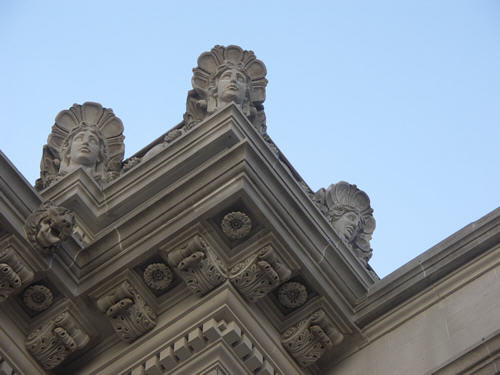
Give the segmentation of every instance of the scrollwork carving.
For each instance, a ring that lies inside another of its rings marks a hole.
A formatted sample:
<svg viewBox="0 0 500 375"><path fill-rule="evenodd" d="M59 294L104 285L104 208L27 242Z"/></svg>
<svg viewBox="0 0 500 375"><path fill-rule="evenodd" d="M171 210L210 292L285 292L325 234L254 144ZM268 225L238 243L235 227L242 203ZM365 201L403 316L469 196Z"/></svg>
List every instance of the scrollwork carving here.
<svg viewBox="0 0 500 375"><path fill-rule="evenodd" d="M281 339L282 344L285 348L301 366L306 367L315 363L326 351L342 342L344 336L329 320L323 310L318 310L306 319L289 328L282 334Z"/></svg>
<svg viewBox="0 0 500 375"><path fill-rule="evenodd" d="M338 183L330 185L327 189L321 189L314 195L314 200L344 241L346 241L352 248L354 252L363 262L367 263L373 253L370 247L370 242L376 224L372 214L373 210L370 206L369 196L354 185L342 181Z"/></svg>
<svg viewBox="0 0 500 375"><path fill-rule="evenodd" d="M34 275L31 269L28 268L18 257L12 249L8 248L0 252L0 303L6 300L11 295L21 290L22 286L27 284L32 280Z"/></svg>
<svg viewBox="0 0 500 375"><path fill-rule="evenodd" d="M168 255L168 261L169 265L176 268L179 275L185 282L188 287L198 296L202 296L215 288L221 284L226 280L222 264L212 255L207 246L200 236L195 236L182 246L172 251Z"/></svg>
<svg viewBox="0 0 500 375"><path fill-rule="evenodd" d="M250 302L255 302L266 295L280 284L288 279L291 275L291 271L285 264L281 262L272 248L268 247L260 251L257 255L246 260L238 264L232 268L229 277L231 282L240 293Z"/></svg>
<svg viewBox="0 0 500 375"><path fill-rule="evenodd" d="M84 347L89 341L89 336L83 330L69 312L65 312L50 320L30 333L26 340L25 345L28 350L37 360L44 369L49 370L53 369L61 364L71 353Z"/></svg>
<svg viewBox="0 0 500 375"><path fill-rule="evenodd" d="M44 254L50 254L55 252L62 241L71 235L75 221L73 213L69 210L65 208L56 206L53 202L47 201L42 204L38 209L28 216L24 227L27 238L33 246Z"/></svg>
<svg viewBox="0 0 500 375"><path fill-rule="evenodd" d="M141 295L131 286L129 282L125 281L108 294L98 299L97 304L100 311L106 314L119 338L124 341L130 343L150 330L156 325L156 315L150 307L145 302Z"/></svg>

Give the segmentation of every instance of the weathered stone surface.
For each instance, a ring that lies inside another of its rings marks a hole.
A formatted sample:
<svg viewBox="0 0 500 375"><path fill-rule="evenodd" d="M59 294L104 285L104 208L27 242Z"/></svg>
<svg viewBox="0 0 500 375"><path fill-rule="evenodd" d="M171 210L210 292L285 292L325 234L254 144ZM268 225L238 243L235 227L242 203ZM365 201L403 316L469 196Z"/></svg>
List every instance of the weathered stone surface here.
<svg viewBox="0 0 500 375"><path fill-rule="evenodd" d="M10 295L20 291L24 285L28 284L33 279L34 273L28 266L23 263L12 248L7 248L0 251L0 302L5 301Z"/></svg>
<svg viewBox="0 0 500 375"><path fill-rule="evenodd" d="M326 315L322 310L318 310L306 319L291 327L284 332L281 337L281 341L286 349L302 367L307 367L317 362L322 355L330 348L341 343L343 339L343 335L329 320Z"/></svg>
<svg viewBox="0 0 500 375"><path fill-rule="evenodd" d="M26 340L25 346L29 351L37 360L44 369L49 370L53 369L60 365L71 353L86 346L89 341L89 336L79 325L69 312L64 312L48 321L30 333Z"/></svg>
<svg viewBox="0 0 500 375"><path fill-rule="evenodd" d="M198 59L198 66L194 68L192 81L193 89L188 94L184 119L185 123L189 127L201 121L206 117L231 102L236 103L256 128L264 132L265 128L265 116L262 103L265 99L265 90L267 83L265 76L267 72L264 64L256 58L253 52L244 50L237 46L232 45L225 47L216 45L210 52L204 52Z"/></svg>
<svg viewBox="0 0 500 375"><path fill-rule="evenodd" d="M315 194L314 199L344 241L350 244L356 255L366 263L371 258L372 250L370 247L370 242L375 226L375 220L372 215L373 210L370 206L369 196L354 185L342 181L338 183L330 185L327 189L321 189Z"/></svg>
<svg viewBox="0 0 500 375"><path fill-rule="evenodd" d="M147 305L142 297L134 287L129 282L125 281L104 296L98 299L97 304L100 311L105 313L121 340L130 343L150 330L156 325L156 315L151 308Z"/></svg>
<svg viewBox="0 0 500 375"><path fill-rule="evenodd" d="M27 218L24 229L28 239L34 248L45 254L51 254L55 252L62 241L71 235L75 221L73 213L69 210L63 207L58 207L53 202L45 202Z"/></svg>
<svg viewBox="0 0 500 375"><path fill-rule="evenodd" d="M37 181L35 186L37 190L43 190L57 180L77 169L82 168L97 182L101 184L115 178L119 175L124 153L123 134L123 126L121 120L115 116L112 110L104 108L99 103L87 102L81 105L75 104L68 110L61 111L57 116L46 144L43 149L40 177Z"/></svg>
<svg viewBox="0 0 500 375"><path fill-rule="evenodd" d="M197 295L202 296L215 288L226 280L225 272L222 265L210 252L206 244L200 236L195 236L182 246L168 253L168 263L175 268L188 287Z"/></svg>
<svg viewBox="0 0 500 375"><path fill-rule="evenodd" d="M36 285L32 285L25 290L23 294L23 301L26 306L30 309L34 311L40 312L46 310L52 305L54 298L52 291L47 287L43 285L37 284Z"/></svg>
<svg viewBox="0 0 500 375"><path fill-rule="evenodd" d="M257 255L246 260L234 266L231 270L229 276L231 282L240 293L250 302L255 302L266 295L280 284L288 279L291 275L291 271L279 258L271 246L261 250Z"/></svg>

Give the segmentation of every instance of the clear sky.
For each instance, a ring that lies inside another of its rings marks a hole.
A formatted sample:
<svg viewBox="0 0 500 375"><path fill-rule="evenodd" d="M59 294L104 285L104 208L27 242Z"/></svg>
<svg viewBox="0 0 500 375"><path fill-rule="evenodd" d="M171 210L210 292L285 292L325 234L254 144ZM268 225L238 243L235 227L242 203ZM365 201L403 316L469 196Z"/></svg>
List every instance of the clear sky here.
<svg viewBox="0 0 500 375"><path fill-rule="evenodd" d="M193 68L199 55L217 45L236 44L251 50L266 64L269 81L265 106L269 134L313 190L341 180L356 184L370 196L377 224L372 243L374 254L370 264L383 277L454 232L500 205L500 1L426 0L404 1L201 1L113 1L22 1L4 0L0 2L0 148L32 184L38 176L41 151L57 113L75 103L94 100L113 110L125 125L126 158L181 121Z"/></svg>

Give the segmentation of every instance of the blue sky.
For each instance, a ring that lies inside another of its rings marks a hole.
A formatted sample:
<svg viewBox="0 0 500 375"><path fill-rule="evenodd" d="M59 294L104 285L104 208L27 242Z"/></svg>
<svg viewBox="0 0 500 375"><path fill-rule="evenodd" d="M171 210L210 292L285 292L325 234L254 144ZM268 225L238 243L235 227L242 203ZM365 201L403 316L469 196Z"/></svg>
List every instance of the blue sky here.
<svg viewBox="0 0 500 375"><path fill-rule="evenodd" d="M370 264L383 277L451 234L499 206L500 166L500 1L310 1L256 1L240 3L232 1L195 2L109 1L5 1L0 2L0 124L2 132L0 148L32 184L38 176L41 151L57 113L75 103L94 100L113 110L125 125L126 157L131 155L182 120L187 92L197 57L217 44L236 44L251 50L266 64L269 81L265 106L269 134L313 190L341 180L356 184L370 196L377 224L372 243L374 254Z"/></svg>

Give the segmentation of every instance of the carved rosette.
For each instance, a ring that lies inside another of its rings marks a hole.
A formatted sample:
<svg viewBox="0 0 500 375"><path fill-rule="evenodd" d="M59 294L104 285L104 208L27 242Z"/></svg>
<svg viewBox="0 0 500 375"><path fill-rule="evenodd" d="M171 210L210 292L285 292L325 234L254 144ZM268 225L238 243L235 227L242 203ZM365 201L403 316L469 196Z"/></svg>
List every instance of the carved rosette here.
<svg viewBox="0 0 500 375"><path fill-rule="evenodd" d="M331 323L322 310L318 310L309 317L288 329L282 334L281 339L282 344L290 354L303 368L311 365L318 361L321 356L328 350L342 342L343 338L343 334Z"/></svg>
<svg viewBox="0 0 500 375"><path fill-rule="evenodd" d="M200 236L195 236L184 245L168 254L168 261L169 265L175 268L180 276L185 282L188 287L198 296L202 296L209 292L221 284L226 280L222 264L213 256Z"/></svg>
<svg viewBox="0 0 500 375"><path fill-rule="evenodd" d="M34 274L18 257L12 249L8 248L0 252L0 303L4 301L12 294L21 290L22 286L28 284L33 278Z"/></svg>
<svg viewBox="0 0 500 375"><path fill-rule="evenodd" d="M28 287L23 294L23 301L26 306L30 309L34 311L40 312L46 310L52 305L54 298L52 291L47 287L43 285L33 285Z"/></svg>
<svg viewBox="0 0 500 375"><path fill-rule="evenodd" d="M72 316L68 312L64 312L31 332L27 338L25 344L27 349L36 359L44 369L49 370L53 369L61 364L71 353L84 347L89 342L89 336L83 330Z"/></svg>
<svg viewBox="0 0 500 375"><path fill-rule="evenodd" d="M248 236L252 228L251 219L245 213L236 211L237 212L231 212L225 215L221 223L221 227L224 234L231 239L236 240L242 239Z"/></svg>
<svg viewBox="0 0 500 375"><path fill-rule="evenodd" d="M171 270L166 264L162 263L154 263L147 266L143 274L144 281L148 286L150 288L157 291L163 291L169 287L173 279L173 275Z"/></svg>
<svg viewBox="0 0 500 375"><path fill-rule="evenodd" d="M136 289L131 286L129 282L125 281L108 294L98 299L97 304L100 311L106 314L119 338L129 344L156 326L156 315L150 307L145 302Z"/></svg>
<svg viewBox="0 0 500 375"><path fill-rule="evenodd" d="M24 227L27 238L34 248L45 254L52 254L57 250L60 243L72 234L75 221L73 213L69 210L63 207L58 207L52 201L43 202L40 207L28 216Z"/></svg>
<svg viewBox="0 0 500 375"><path fill-rule="evenodd" d="M307 301L308 295L306 288L303 284L296 282L287 282L280 287L278 291L278 299L280 303L284 306L288 308L293 309L297 308L301 306Z"/></svg>
<svg viewBox="0 0 500 375"><path fill-rule="evenodd" d="M370 247L370 243L376 224L368 195L355 185L342 181L338 183L330 185L327 189L320 189L314 195L313 200L319 207L339 234L341 238L349 244L357 257L361 259L364 263L368 262L372 255L372 250Z"/></svg>
<svg viewBox="0 0 500 375"><path fill-rule="evenodd" d="M284 264L280 260L272 248L268 247L260 251L257 255L246 260L238 264L231 269L229 277L232 284L248 301L255 302L266 295L280 284L288 279L291 274L291 270Z"/></svg>
<svg viewBox="0 0 500 375"><path fill-rule="evenodd" d="M89 166L88 171L97 183L101 183L109 181L119 176L122 165L124 150L123 124L119 118L115 116L111 109L103 108L101 104L92 102L86 102L81 105L75 104L67 110L63 110L57 115L46 145L43 148L40 177L36 182L35 187L39 192L52 184L71 170L70 152L74 136L81 128L90 129L99 139L99 155ZM89 155L89 148L84 152Z"/></svg>

